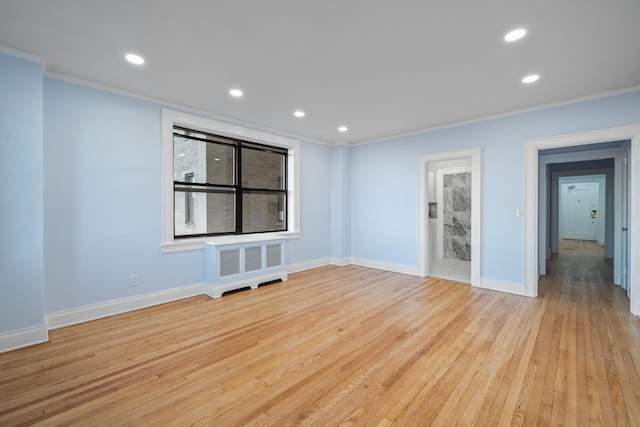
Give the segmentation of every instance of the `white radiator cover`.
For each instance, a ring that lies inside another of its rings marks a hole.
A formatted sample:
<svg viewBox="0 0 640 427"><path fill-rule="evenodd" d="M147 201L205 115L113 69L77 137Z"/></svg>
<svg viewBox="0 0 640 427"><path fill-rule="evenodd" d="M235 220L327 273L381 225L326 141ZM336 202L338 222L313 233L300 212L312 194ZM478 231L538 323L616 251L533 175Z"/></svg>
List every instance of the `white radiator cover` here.
<svg viewBox="0 0 640 427"><path fill-rule="evenodd" d="M214 298L220 298L226 292L247 287L254 289L263 283L278 280L286 281L288 277L285 267L285 239L275 239L270 237L239 243L235 241L209 242L206 246L205 257L206 281L210 287L210 295Z"/></svg>

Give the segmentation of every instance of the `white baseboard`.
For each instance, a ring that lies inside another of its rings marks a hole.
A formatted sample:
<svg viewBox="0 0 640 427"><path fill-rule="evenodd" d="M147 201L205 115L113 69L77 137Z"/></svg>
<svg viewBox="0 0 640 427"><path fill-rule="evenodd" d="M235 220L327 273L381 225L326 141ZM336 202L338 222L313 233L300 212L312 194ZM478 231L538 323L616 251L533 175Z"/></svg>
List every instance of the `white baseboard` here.
<svg viewBox="0 0 640 427"><path fill-rule="evenodd" d="M287 272L290 274L296 273L308 270L325 266L331 264L330 259L328 258L323 258L315 260L292 264L288 264L286 267Z"/></svg>
<svg viewBox="0 0 640 427"><path fill-rule="evenodd" d="M127 312L169 302L204 294L206 293L206 284L201 283L145 294L129 297L122 298L51 313L45 314L45 323L48 329L55 329Z"/></svg>
<svg viewBox="0 0 640 427"><path fill-rule="evenodd" d="M48 330L55 329L148 307L195 296L204 294L214 298L219 298L223 292L248 286L253 288L264 281L280 279L286 281L288 277L286 273L294 273L329 265L345 266L350 264L409 275L418 276L418 271L417 267L389 263L358 258L323 258L312 261L287 265L287 272L270 277L260 277L259 281L238 282L216 287L201 283L140 295L112 300L46 314L45 319L45 325L21 331L0 335L0 353L6 352L48 341ZM481 279L481 288L519 295L525 295L525 285L491 280Z"/></svg>
<svg viewBox="0 0 640 427"><path fill-rule="evenodd" d="M518 284L485 279L481 279L481 288L491 290L509 293L524 296L526 296L525 290L525 286L522 284Z"/></svg>
<svg viewBox="0 0 640 427"><path fill-rule="evenodd" d="M18 331L3 335L0 335L0 353L3 353L22 348L46 342L48 341L48 331L45 325L37 327Z"/></svg>
<svg viewBox="0 0 640 427"><path fill-rule="evenodd" d="M182 299L205 294L213 298L218 297L218 291L206 283L199 283L146 294L122 298L45 314L45 331L81 323L131 311ZM329 258L288 265L286 270L291 273L329 265ZM287 281L287 273L274 277L261 277L261 282L279 279ZM237 288L238 284L230 284L230 289L226 289L221 292ZM239 287L248 286L253 286L252 282ZM44 341L48 340L47 336Z"/></svg>
<svg viewBox="0 0 640 427"><path fill-rule="evenodd" d="M330 264L333 265L342 267L347 266L352 264L352 259L350 258L331 258L330 260Z"/></svg>
<svg viewBox="0 0 640 427"><path fill-rule="evenodd" d="M398 273L416 276L419 276L418 268L413 266L402 265L384 262L365 259L357 258L351 258L351 263L355 265Z"/></svg>

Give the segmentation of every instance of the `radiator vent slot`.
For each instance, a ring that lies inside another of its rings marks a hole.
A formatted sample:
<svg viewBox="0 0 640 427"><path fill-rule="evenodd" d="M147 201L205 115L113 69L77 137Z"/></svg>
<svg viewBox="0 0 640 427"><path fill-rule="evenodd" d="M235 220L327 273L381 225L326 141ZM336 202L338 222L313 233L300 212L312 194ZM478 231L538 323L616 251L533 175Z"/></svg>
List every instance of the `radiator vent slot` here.
<svg viewBox="0 0 640 427"><path fill-rule="evenodd" d="M260 287L266 286L277 283L281 283L282 281L282 279L276 279L274 280L273 280L261 283L257 286Z"/></svg>
<svg viewBox="0 0 640 427"><path fill-rule="evenodd" d="M251 290L251 287L247 286L245 287L239 288L223 292L221 296L226 296L231 294L238 293L249 290Z"/></svg>

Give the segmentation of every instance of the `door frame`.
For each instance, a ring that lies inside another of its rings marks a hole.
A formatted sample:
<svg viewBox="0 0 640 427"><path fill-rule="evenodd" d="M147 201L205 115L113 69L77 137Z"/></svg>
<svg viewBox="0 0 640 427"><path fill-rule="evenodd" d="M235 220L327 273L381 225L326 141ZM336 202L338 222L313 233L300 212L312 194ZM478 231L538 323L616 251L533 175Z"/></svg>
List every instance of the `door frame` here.
<svg viewBox="0 0 640 427"><path fill-rule="evenodd" d="M550 211L547 207L552 205L550 198L552 194L551 186L557 183L553 179L553 174L548 174L549 166L556 163L562 163L603 159L614 159L614 171L612 179L614 203L612 207L614 224L613 237L614 284L620 284L620 239L617 234L621 228L621 213L619 207L622 196L620 182L621 178L620 173L623 147L617 148L605 148L593 150L584 150L559 154L547 154L538 156L539 166L538 189L539 193L538 198L539 203L538 208L538 230L538 276L546 275L546 261L551 255L551 248L557 246L547 241L545 232L551 224Z"/></svg>
<svg viewBox="0 0 640 427"><path fill-rule="evenodd" d="M640 252L640 197L636 196L640 193L640 124L541 138L525 140L523 153L524 163L525 229L525 296L537 297L538 293L539 265L539 204L540 191L539 151L547 149L578 146L613 141L630 140L630 156L629 160L630 184L628 191L631 215L629 226L630 251L629 282L630 312L640 317L640 263L637 259Z"/></svg>
<svg viewBox="0 0 640 427"><path fill-rule="evenodd" d="M549 224L552 228L550 235L551 254L555 248L558 253L558 247L562 234L561 214L560 210L561 198L561 193L560 189L562 185L569 183L573 184L587 182L593 182L598 184L599 190L598 222L597 237L598 244L602 246L607 250L607 223L613 223L614 213L613 201L611 206L607 206L607 200L610 196L613 200L613 191L607 192L609 185L606 173L590 173L583 175L576 175L571 171L561 171L557 177L557 187L556 191L557 195L555 218L557 225L557 231L554 235L553 228L553 219L551 219ZM554 209L554 194L552 190L550 194L550 210ZM609 249L613 252L613 237L609 236L611 240ZM611 183L611 189L613 189L613 172L610 177ZM556 182L551 175L551 187ZM576 171L579 173L585 171Z"/></svg>
<svg viewBox="0 0 640 427"><path fill-rule="evenodd" d="M601 208L604 203L603 201L604 197L601 193L602 186L600 181L589 179L575 180L574 177L563 177L559 179L559 185L558 196L559 194L558 206L560 211L558 215L559 227L559 238L564 240L567 227L567 215L570 215L567 211L567 189L571 186L590 186L594 194L597 215L594 222L592 220L593 235L594 239L581 239L584 240L593 240L604 245L604 237L601 235L604 228L604 222L601 222L603 212ZM604 174L601 178L604 179Z"/></svg>
<svg viewBox="0 0 640 427"><path fill-rule="evenodd" d="M472 186L471 194L471 286L481 287L481 157L481 147L471 148L420 155L418 160L419 164L418 185L419 215L418 250L418 273L420 277L426 277L429 271L430 257L428 244L429 240L428 221L428 163L433 162L464 159L471 159Z"/></svg>

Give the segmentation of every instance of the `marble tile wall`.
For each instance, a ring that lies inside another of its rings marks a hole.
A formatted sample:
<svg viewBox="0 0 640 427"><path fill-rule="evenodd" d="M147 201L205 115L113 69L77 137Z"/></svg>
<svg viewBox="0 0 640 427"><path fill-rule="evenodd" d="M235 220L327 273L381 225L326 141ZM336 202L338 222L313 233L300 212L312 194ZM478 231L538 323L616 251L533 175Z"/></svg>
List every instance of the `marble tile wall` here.
<svg viewBox="0 0 640 427"><path fill-rule="evenodd" d="M471 261L471 173L443 174L443 258L467 261Z"/></svg>

